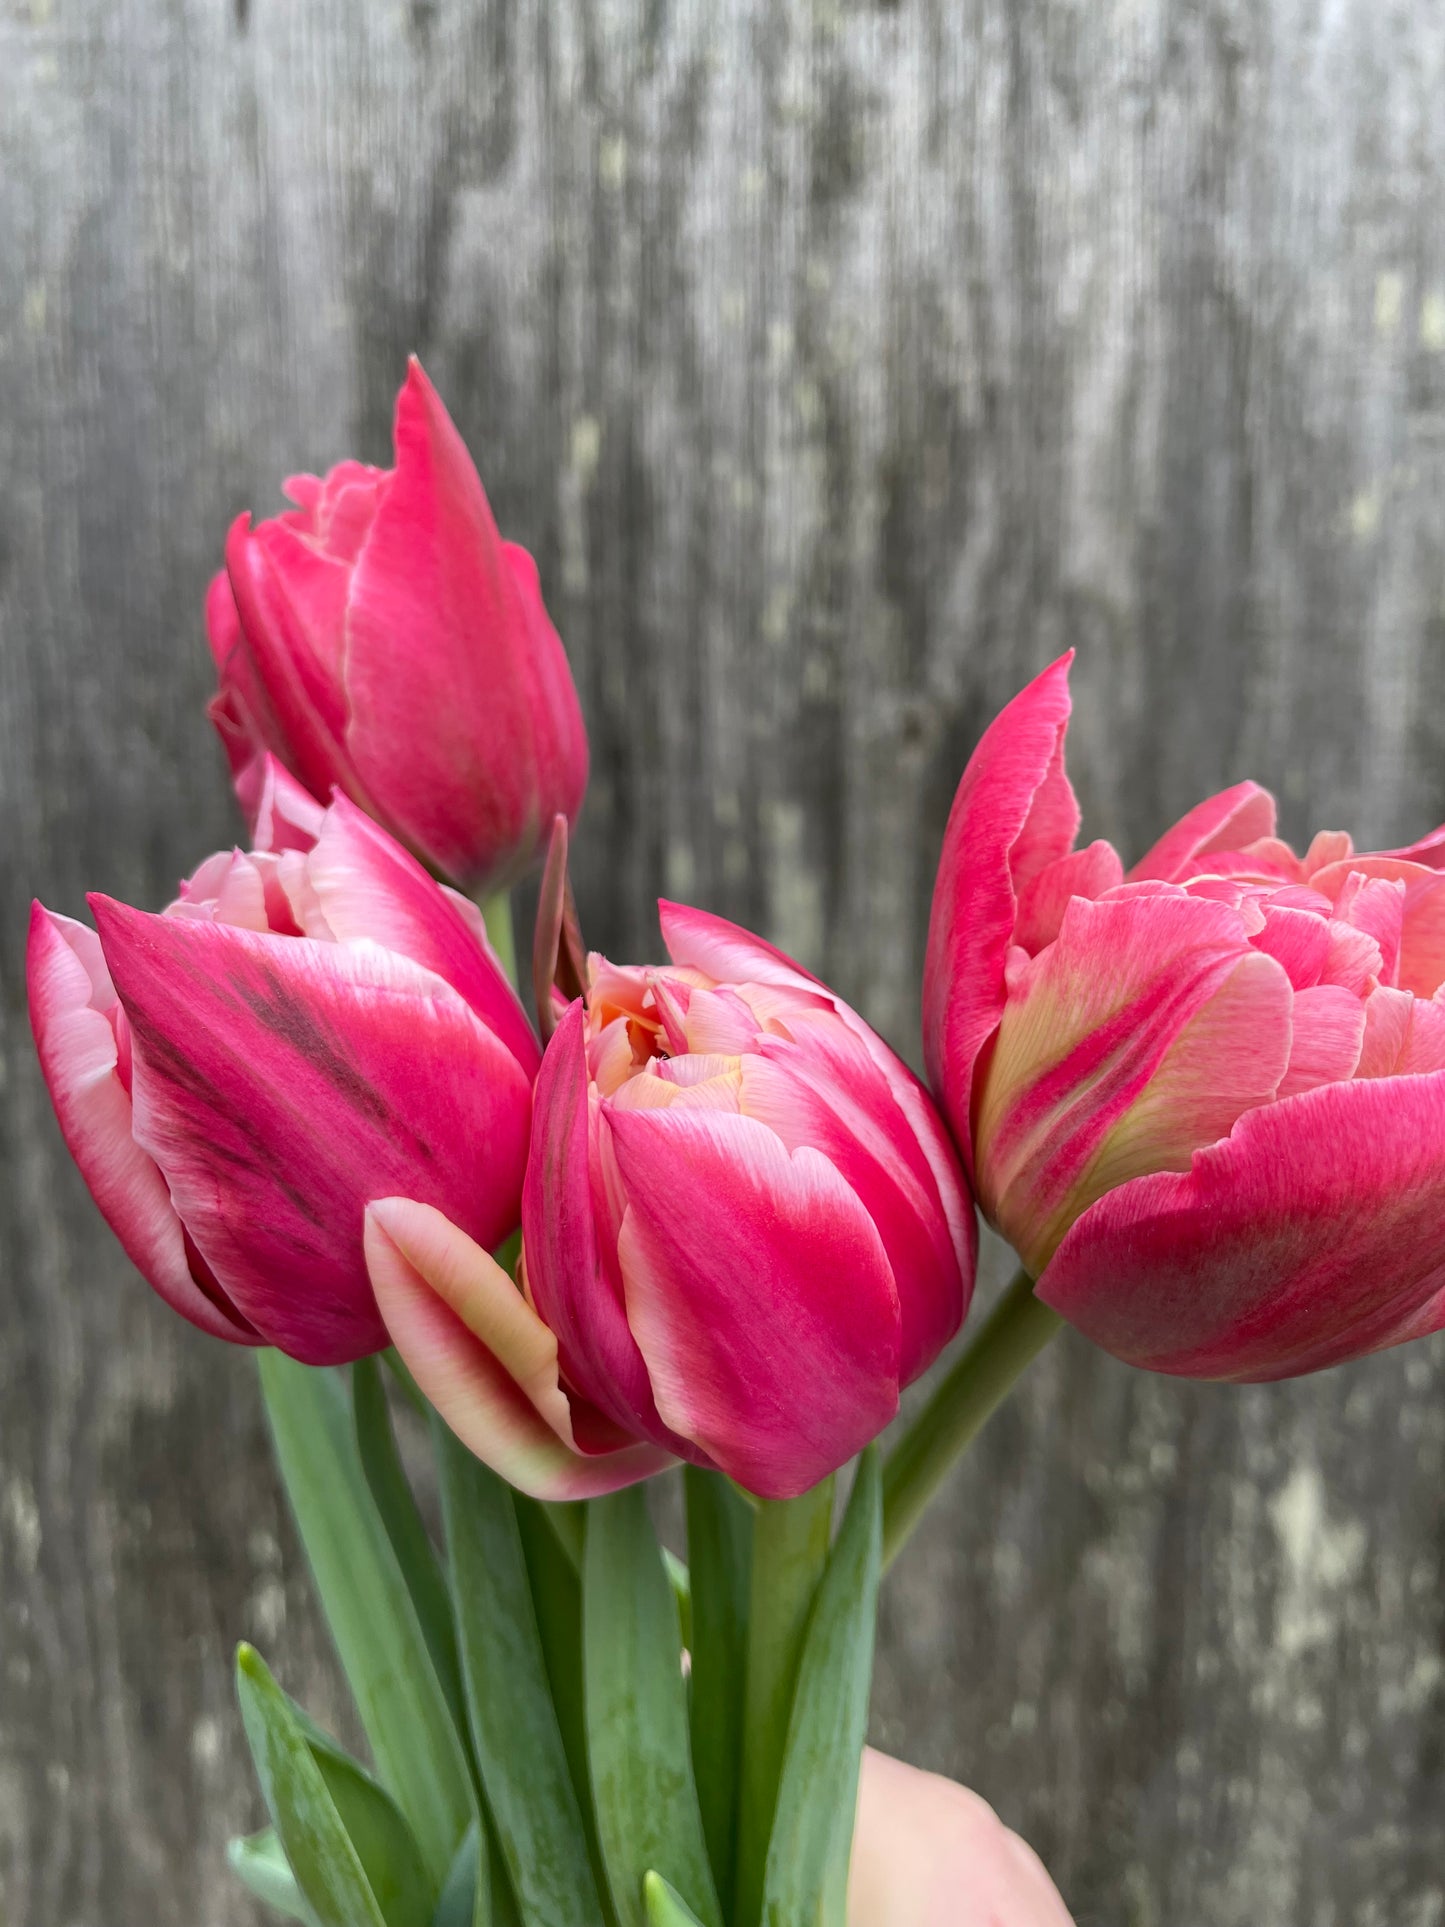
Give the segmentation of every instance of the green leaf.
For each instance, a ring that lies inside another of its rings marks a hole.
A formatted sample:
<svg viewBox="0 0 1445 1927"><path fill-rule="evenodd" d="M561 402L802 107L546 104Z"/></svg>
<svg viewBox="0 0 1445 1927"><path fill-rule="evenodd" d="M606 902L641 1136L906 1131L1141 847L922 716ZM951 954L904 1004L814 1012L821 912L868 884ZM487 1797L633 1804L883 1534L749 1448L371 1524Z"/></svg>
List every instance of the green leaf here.
<svg viewBox="0 0 1445 1927"><path fill-rule="evenodd" d="M870 1447L861 1459L845 1519L817 1595L799 1672L765 1874L763 1927L844 1927L847 1877L862 1751L866 1734L882 1544L882 1494L876 1448Z"/></svg>
<svg viewBox="0 0 1445 1927"><path fill-rule="evenodd" d="M321 1927L387 1927L356 1849L346 1831L309 1744L286 1699L255 1650L242 1643L237 1653L237 1685L243 1720L266 1804L299 1890L316 1915Z"/></svg>
<svg viewBox="0 0 1445 1927"><path fill-rule="evenodd" d="M395 1802L364 1767L312 1721L294 1701L283 1695L299 1730L306 1739L343 1824L358 1853L388 1927L427 1927L437 1898L437 1883L428 1876L412 1833Z"/></svg>
<svg viewBox="0 0 1445 1927"><path fill-rule="evenodd" d="M734 1911L748 1927L756 1927L762 1908L768 1844L772 1832L799 1669L816 1595L829 1560L834 1479L831 1475L806 1492L789 1500L757 1501L753 1519L746 1662L743 1671L743 1735L737 1818L737 1870Z"/></svg>
<svg viewBox="0 0 1445 1927"><path fill-rule="evenodd" d="M585 1834L554 1705L511 1490L438 1422L434 1424L466 1697L483 1786L505 1865L523 1918L553 1927L597 1927L602 1908L587 1853Z"/></svg>
<svg viewBox="0 0 1445 1927"><path fill-rule="evenodd" d="M252 1835L232 1838L227 1846L227 1861L232 1870L252 1894L278 1914L313 1926L315 1918L301 1894L274 1827Z"/></svg>
<svg viewBox="0 0 1445 1927"><path fill-rule="evenodd" d="M643 1889L645 1874L656 1870L685 1896L704 1927L721 1927L721 1914L710 1869L692 1769L677 1608L649 1519L645 1489L640 1486L589 1503L583 1574L584 1678L591 1775L599 1835L617 1917L624 1927L647 1927Z"/></svg>
<svg viewBox="0 0 1445 1927"><path fill-rule="evenodd" d="M649 1870L644 1879L644 1899L649 1927L701 1927L697 1917L671 1885L655 1871Z"/></svg>
<svg viewBox="0 0 1445 1927"><path fill-rule="evenodd" d="M259 1370L277 1455L317 1591L371 1747L378 1777L405 1814L434 1887L439 1890L475 1810L466 1760L400 1567L366 1480L343 1388L335 1373L305 1367L272 1350L259 1353Z"/></svg>
<svg viewBox="0 0 1445 1927"><path fill-rule="evenodd" d="M358 1360L351 1368L353 1419L361 1460L370 1489L408 1587L434 1667L459 1734L465 1736L467 1728L453 1610L441 1564L419 1510L396 1445L380 1369L375 1357Z"/></svg>
<svg viewBox="0 0 1445 1927"><path fill-rule="evenodd" d="M736 1846L737 1809L743 1723L743 1693L752 1546L752 1519L749 1507L728 1480L719 1473L688 1465L684 1470L689 1565L692 1581L690 1717L694 1773L710 1857L725 1917L731 1912Z"/></svg>
<svg viewBox="0 0 1445 1927"><path fill-rule="evenodd" d="M485 1835L479 1823L474 1821L459 1847L432 1921L432 1927L492 1927L489 1903L490 1889L490 1872L487 1861Z"/></svg>
<svg viewBox="0 0 1445 1927"><path fill-rule="evenodd" d="M513 1492L513 1503L524 1551L552 1700L556 1711L569 1770L585 1827L589 1860L606 1917L606 1927L616 1927L598 1841L588 1767L583 1681L581 1579L558 1537L552 1518L557 1509ZM585 1507L578 1507L578 1516L585 1532Z"/></svg>

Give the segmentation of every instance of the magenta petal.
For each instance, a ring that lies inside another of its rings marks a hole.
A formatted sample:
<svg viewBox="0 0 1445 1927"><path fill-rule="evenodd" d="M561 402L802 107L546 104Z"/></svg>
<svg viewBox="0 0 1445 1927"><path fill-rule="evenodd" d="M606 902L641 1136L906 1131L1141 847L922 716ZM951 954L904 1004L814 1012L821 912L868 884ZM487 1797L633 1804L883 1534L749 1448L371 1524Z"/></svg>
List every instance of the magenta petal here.
<svg viewBox="0 0 1445 1927"><path fill-rule="evenodd" d="M482 1245L497 1244L516 1224L529 1117L527 1080L508 1051L439 977L372 944L341 945L265 935L214 923L150 916L97 897L92 901L113 978L134 1033L133 1084L136 1141L156 1160L194 1242L230 1297L267 1339L308 1363L339 1363L387 1344L362 1257L362 1207L373 1196L400 1193L434 1205Z"/></svg>
<svg viewBox="0 0 1445 1927"><path fill-rule="evenodd" d="M722 983L739 984L752 983L795 988L814 993L823 988L818 980L775 946L741 926L707 912L663 899L657 904L662 937L674 965L696 969Z"/></svg>
<svg viewBox="0 0 1445 1927"><path fill-rule="evenodd" d="M877 1230L847 1184L824 1156L806 1148L789 1153L769 1127L745 1116L676 1108L612 1112L611 1123L628 1206L619 1243L628 1308L664 1420L742 1485L764 1497L791 1497L811 1487L875 1436L897 1411L900 1313L889 1267Z"/></svg>
<svg viewBox="0 0 1445 1927"><path fill-rule="evenodd" d="M1145 1176L1101 1198L1075 1223L1039 1282L1037 1294L1097 1344L1134 1365L1185 1376L1250 1381L1296 1376L1389 1346L1445 1321L1445 1073L1330 1084L1243 1116L1228 1139L1196 1155L1189 1173Z"/></svg>
<svg viewBox="0 0 1445 1927"><path fill-rule="evenodd" d="M129 1257L161 1297L192 1324L214 1336L240 1343L258 1343L257 1335L238 1311L204 1291L192 1274L185 1247L185 1232L159 1168L134 1139L131 1097L119 1072L114 995L96 934L85 926L52 914L37 902L32 908L27 958L27 979L32 1027L43 1073L65 1141L97 1203Z"/></svg>
<svg viewBox="0 0 1445 1927"><path fill-rule="evenodd" d="M1184 876L1195 862L1214 853L1240 852L1249 844L1273 836L1276 818L1274 798L1257 784L1245 780L1195 806L1164 835L1129 872L1130 881L1146 879L1176 880Z"/></svg>
<svg viewBox="0 0 1445 1927"><path fill-rule="evenodd" d="M269 752L254 758L246 768L236 774L235 791L250 830L254 850L277 853L286 850L310 851L325 818L325 808L289 772L275 756Z"/></svg>
<svg viewBox="0 0 1445 1927"><path fill-rule="evenodd" d="M790 1151L809 1145L826 1157L862 1203L880 1234L895 1282L900 1312L899 1382L905 1386L924 1371L961 1326L974 1279L970 1251L959 1257L932 1169L880 1072L847 1033L826 1055L820 1038L812 1032L804 1049L774 1038L741 1060L741 1111L770 1127Z"/></svg>
<svg viewBox="0 0 1445 1927"><path fill-rule="evenodd" d="M307 876L329 930L339 943L369 939L439 975L458 992L508 1048L531 1083L541 1063L541 1051L526 1015L476 917L475 926L454 895L436 883L410 854L345 797L338 795L326 812L307 865Z"/></svg>
<svg viewBox="0 0 1445 1927"><path fill-rule="evenodd" d="M546 1050L534 1092L534 1114L522 1209L526 1278L538 1314L557 1335L562 1368L568 1383L625 1430L667 1444L669 1439L656 1410L646 1366L628 1324L625 1308L602 1260L594 1218L589 1143L592 1129L584 1041L586 1010L579 999L567 1008Z"/></svg>
<svg viewBox="0 0 1445 1927"><path fill-rule="evenodd" d="M253 529L244 514L232 526L226 544L227 569L249 655L275 721L266 738L313 794L323 798L348 771L340 733L344 722L334 649L329 639L312 633L311 622L334 617L338 624L345 599L344 565L326 560L291 532L284 543L268 533L279 525L265 522ZM326 595L317 594L313 579L317 572L327 572Z"/></svg>
<svg viewBox="0 0 1445 1927"><path fill-rule="evenodd" d="M999 1022L1005 999L1004 969L1018 907L1015 890L1014 851L1030 825L1034 801L1060 757L1070 712L1068 673L1071 656L1064 656L1043 672L1002 711L985 733L964 770L947 825L932 905L923 983L924 1054L930 1081L943 1107L971 1177L974 1161L970 1119L974 1070L981 1049ZM1043 871L1042 850L1032 836L1029 857L1030 880ZM1047 817L1060 830L1063 822L1056 806ZM1067 854L1067 844L1051 851L1053 861Z"/></svg>
<svg viewBox="0 0 1445 1927"><path fill-rule="evenodd" d="M477 470L435 391L414 360L397 401L394 432L397 463L356 564L347 619L348 754L379 813L452 878L497 887L529 866L558 811L576 818L586 780L585 733L565 654L544 609L534 580L500 539ZM398 678L396 647L398 636L408 637L407 675Z"/></svg>
<svg viewBox="0 0 1445 1927"><path fill-rule="evenodd" d="M1056 938L1067 906L1074 896L1095 900L1122 883L1122 863L1111 845L1100 839L1045 866L1021 893L1013 942L1033 955Z"/></svg>

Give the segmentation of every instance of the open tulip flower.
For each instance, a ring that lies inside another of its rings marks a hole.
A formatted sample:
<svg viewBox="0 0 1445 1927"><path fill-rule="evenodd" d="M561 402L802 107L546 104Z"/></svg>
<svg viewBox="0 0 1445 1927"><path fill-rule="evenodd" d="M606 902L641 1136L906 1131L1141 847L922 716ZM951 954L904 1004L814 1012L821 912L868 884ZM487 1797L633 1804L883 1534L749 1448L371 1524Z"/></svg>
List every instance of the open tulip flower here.
<svg viewBox="0 0 1445 1927"><path fill-rule="evenodd" d="M270 1343L311 1364L353 1360L388 1344L369 1286L362 1247L364 1205L376 1193L399 1189L435 1205L487 1244L506 1238L517 1222L539 1045L470 904L442 887L344 797L323 811L272 762L255 798L262 848L210 857L160 916L93 895L97 931L34 905L28 955L30 1006L40 1060L69 1149L129 1255L164 1299L203 1330L240 1343Z"/></svg>
<svg viewBox="0 0 1445 1927"><path fill-rule="evenodd" d="M414 359L395 406L395 466L388 471L345 460L323 478L300 474L284 484L296 508L255 525L243 514L230 529L225 570L212 581L205 613L220 686L210 712L226 749L243 806L252 811L259 789L258 754L271 750L318 799L338 786L436 870L476 892L495 891L524 873L539 855L556 812L575 820L587 781L587 739L565 653L543 605L536 566L525 549L500 539L475 466L436 392Z"/></svg>
<svg viewBox="0 0 1445 1927"><path fill-rule="evenodd" d="M1264 1380L1304 1373L1435 1330L1445 1317L1445 831L1405 850L1361 855L1343 832L1320 833L1302 857L1276 836L1273 798L1246 781L1195 807L1129 871L1105 841L1074 849L1080 814L1064 769L1068 657L1028 686L991 725L965 771L948 825L932 914L924 988L927 1067L990 1220L1017 1248L1042 1300L1104 1348L1138 1366L1204 1378Z"/></svg>
<svg viewBox="0 0 1445 1927"><path fill-rule="evenodd" d="M622 1485L679 1458L719 1469L767 1499L803 1493L871 1440L896 1412L899 1396L960 1326L972 1286L976 1236L972 1206L941 1120L918 1081L848 1007L769 944L714 916L664 903L660 915L671 966L629 969L592 958L587 992L569 1005L547 1049L537 1087L523 1210L525 1299L486 1254L431 1210L399 1198L373 1206L368 1234L373 1283L393 1340L425 1394L477 1456L538 1497L578 1496Z"/></svg>

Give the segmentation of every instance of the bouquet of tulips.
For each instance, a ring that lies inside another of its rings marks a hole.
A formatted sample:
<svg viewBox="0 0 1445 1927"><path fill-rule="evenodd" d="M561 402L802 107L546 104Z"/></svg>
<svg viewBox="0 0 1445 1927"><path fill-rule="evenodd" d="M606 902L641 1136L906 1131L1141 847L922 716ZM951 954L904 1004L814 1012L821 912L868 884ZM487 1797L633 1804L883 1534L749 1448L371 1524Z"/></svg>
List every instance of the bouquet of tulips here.
<svg viewBox="0 0 1445 1927"><path fill-rule="evenodd" d="M960 1791L864 1751L879 1580L959 1453L1062 1320L1134 1366L1191 1377L1259 1381L1309 1372L1437 1329L1445 1311L1445 830L1408 849L1359 856L1345 833L1321 833L1302 857L1277 837L1270 795L1246 782L1196 807L1128 871L1108 842L1076 848L1079 814L1064 766L1069 660L1050 666L991 724L962 775L942 851L923 980L925 1087L857 1012L768 941L695 907L659 905L664 962L620 965L584 950L567 876L567 837L587 785L587 743L577 697L529 555L499 537L473 463L415 363L397 401L393 468L349 463L287 482L292 511L232 528L206 610L219 687L213 706L251 846L206 858L159 915L93 896L94 928L35 906L28 957L33 1031L61 1130L102 1212L153 1289L205 1333L256 1349L278 1462L372 1758L354 1760L285 1693L285 1656L239 1648L237 1691L271 1826L232 1845L234 1872L279 1914L330 1927L891 1927L1068 1919L1040 1867ZM1020 1254L1020 1273L881 1458L874 1442L967 1318L977 1258L976 1205ZM528 1013L518 993L508 889L542 863ZM660 1548L646 1482L681 1466L687 1557ZM395 1426L430 1435L441 1530L404 1466Z"/></svg>

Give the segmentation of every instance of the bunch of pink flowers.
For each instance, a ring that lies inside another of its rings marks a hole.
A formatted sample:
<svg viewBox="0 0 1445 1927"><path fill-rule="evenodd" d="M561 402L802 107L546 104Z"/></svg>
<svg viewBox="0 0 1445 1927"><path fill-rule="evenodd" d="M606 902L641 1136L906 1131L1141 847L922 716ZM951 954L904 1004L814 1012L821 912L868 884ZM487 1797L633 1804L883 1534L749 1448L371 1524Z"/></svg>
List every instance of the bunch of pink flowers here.
<svg viewBox="0 0 1445 1927"><path fill-rule="evenodd" d="M499 536L470 456L416 363L396 403L395 465L292 478L289 513L233 527L205 609L219 687L212 707L252 846L207 857L159 915L93 896L94 928L35 905L28 958L33 1032L60 1126L100 1208L153 1289L205 1333L269 1351L263 1375L281 1462L376 1760L369 1774L314 1731L245 1648L240 1695L274 1829L233 1856L255 1891L310 1918L396 1927L479 1919L727 1927L842 1918L851 1846L854 1927L1067 1920L1039 1866L961 1792L868 1755L859 1781L877 1582L956 1456L1061 1319L1133 1366L1205 1379L1271 1380L1327 1367L1445 1325L1445 829L1404 850L1360 855L1343 832L1320 833L1301 857L1278 837L1269 794L1244 782L1193 809L1129 870L1107 842L1075 848L1080 816L1064 766L1069 659L1047 668L992 723L963 773L942 849L923 980L925 1086L847 1003L765 940L698 908L658 906L666 962L624 966L584 952L567 881L567 839L587 787L587 744L577 695L530 556ZM1020 1254L1021 1274L878 1467L872 1444L965 1321L975 1281L977 1208ZM436 1427L448 1540L444 1571L398 1469L375 1353ZM678 1463L687 1468L689 1570L664 1564L629 1488ZM507 889L546 856L532 965L536 1027L516 991ZM384 1629L412 1659L412 1702L392 1710L366 1682ZM831 1475L864 1454L835 1537Z"/></svg>

